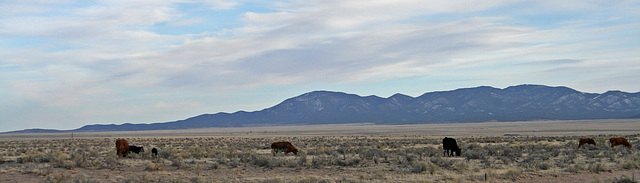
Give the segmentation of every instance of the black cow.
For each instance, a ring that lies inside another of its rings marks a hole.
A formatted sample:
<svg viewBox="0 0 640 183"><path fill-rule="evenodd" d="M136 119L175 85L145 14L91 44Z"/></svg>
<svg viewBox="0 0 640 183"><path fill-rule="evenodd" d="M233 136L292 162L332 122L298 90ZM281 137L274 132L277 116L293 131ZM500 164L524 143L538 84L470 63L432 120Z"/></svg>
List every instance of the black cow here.
<svg viewBox="0 0 640 183"><path fill-rule="evenodd" d="M157 157L158 150L154 147L153 149L152 147L152 155L153 157Z"/></svg>
<svg viewBox="0 0 640 183"><path fill-rule="evenodd" d="M140 152L144 152L144 148L141 146L142 147L133 146L129 146L129 151L131 152L135 152L133 153L139 154Z"/></svg>
<svg viewBox="0 0 640 183"><path fill-rule="evenodd" d="M456 140L452 138L445 137L442 142L443 142L444 154L446 156L453 156L454 151L455 153L456 156L460 156L461 152L461 150L458 146Z"/></svg>

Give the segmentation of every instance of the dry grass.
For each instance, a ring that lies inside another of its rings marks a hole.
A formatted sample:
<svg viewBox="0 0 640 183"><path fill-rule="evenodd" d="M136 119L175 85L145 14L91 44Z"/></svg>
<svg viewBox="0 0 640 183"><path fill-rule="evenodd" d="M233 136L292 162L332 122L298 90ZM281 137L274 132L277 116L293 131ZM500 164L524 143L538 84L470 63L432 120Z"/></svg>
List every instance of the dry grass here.
<svg viewBox="0 0 640 183"><path fill-rule="evenodd" d="M53 182L485 182L509 182L513 181L524 182L585 182L629 182L637 181L634 173L640 169L640 134L561 136L455 136L462 151L462 157L444 157L441 145L442 136L404 135L314 136L247 135L240 136L222 137L187 137L165 138L151 137L127 139L131 145L144 146L146 152L127 158L117 158L115 151L115 138L0 140L0 160L9 162L0 165L0 181ZM281 153L273 157L268 146L274 141L289 141L300 150L297 156L285 156ZM610 148L607 139L613 136L625 136L635 147L631 150L622 147ZM589 145L577 150L577 138L590 137L598 143L597 147ZM160 150L158 157L152 157L149 150L154 147ZM574 175L584 175L578 179L560 180ZM622 176L614 172L623 172Z"/></svg>
<svg viewBox="0 0 640 183"><path fill-rule="evenodd" d="M135 155L131 158L116 158L114 146L115 139L68 140L0 141L2 148L0 155L16 161L2 165L6 171L33 175L52 182L64 181L81 181L87 179L87 175L103 175L105 181L143 182L148 181L174 181L199 182L217 181L302 182L395 182L420 181L450 181L459 182L484 181L485 174L493 181L513 181L541 175L553 175L586 172L596 173L620 170L637 170L640 157L638 135L627 135L635 148L631 150L619 147L613 149L604 145L604 136L592 136L603 145L596 147L590 146L577 150L576 137L571 136L557 137L457 137L463 152L461 157L443 157L439 138L419 136L396 136L390 137L368 136L338 137L301 137L283 138L279 137L241 138L154 138L150 139L132 138L128 140L133 144L160 149L159 158L153 158L148 152ZM302 151L296 156L271 155L267 146L272 141L289 140ZM66 171L88 172L80 175L65 174ZM221 172L233 175L243 175L238 177L221 174Z"/></svg>

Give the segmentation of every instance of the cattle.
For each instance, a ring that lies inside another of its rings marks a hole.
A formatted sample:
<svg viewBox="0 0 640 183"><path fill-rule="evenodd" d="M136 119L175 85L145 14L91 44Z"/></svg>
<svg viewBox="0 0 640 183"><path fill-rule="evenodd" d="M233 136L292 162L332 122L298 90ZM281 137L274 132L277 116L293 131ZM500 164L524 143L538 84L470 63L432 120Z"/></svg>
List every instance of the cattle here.
<svg viewBox="0 0 640 183"><path fill-rule="evenodd" d="M445 137L443 140L444 156L453 156L454 152L456 156L460 156L461 152L461 150L458 146L456 140L452 138Z"/></svg>
<svg viewBox="0 0 640 183"><path fill-rule="evenodd" d="M129 146L129 151L131 152L135 152L133 153L139 154L140 152L144 152L144 149L141 145L140 147L136 146Z"/></svg>
<svg viewBox="0 0 640 183"><path fill-rule="evenodd" d="M578 149L585 144L591 144L597 147L597 146L594 140L590 138L580 138L579 140L579 144Z"/></svg>
<svg viewBox="0 0 640 183"><path fill-rule="evenodd" d="M613 137L615 138L610 138L611 147L614 148L614 146L620 145L624 145L626 147L630 149L632 148L632 145L623 137Z"/></svg>
<svg viewBox="0 0 640 183"><path fill-rule="evenodd" d="M116 142L116 149L118 157L126 157L129 153L129 147L128 142L124 139L117 139Z"/></svg>
<svg viewBox="0 0 640 183"><path fill-rule="evenodd" d="M152 152L151 150L152 154L152 156L155 157L157 157L158 151L156 148L152 148Z"/></svg>
<svg viewBox="0 0 640 183"><path fill-rule="evenodd" d="M294 153L296 156L298 151L290 142L275 142L271 144L271 147L273 155L274 156L279 152L284 152L285 156L290 152Z"/></svg>

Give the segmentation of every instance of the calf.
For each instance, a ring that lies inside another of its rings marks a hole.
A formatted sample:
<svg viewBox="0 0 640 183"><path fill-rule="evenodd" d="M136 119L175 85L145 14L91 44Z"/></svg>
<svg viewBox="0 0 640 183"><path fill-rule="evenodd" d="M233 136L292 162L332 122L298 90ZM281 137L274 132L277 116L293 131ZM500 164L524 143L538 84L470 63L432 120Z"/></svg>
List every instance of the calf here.
<svg viewBox="0 0 640 183"><path fill-rule="evenodd" d="M153 157L157 157L158 150L154 147L153 149L152 147L152 155Z"/></svg>
<svg viewBox="0 0 640 183"><path fill-rule="evenodd" d="M140 152L144 152L144 149L141 145L140 147L134 146L129 146L129 151L131 152L135 152L133 153L139 154Z"/></svg>

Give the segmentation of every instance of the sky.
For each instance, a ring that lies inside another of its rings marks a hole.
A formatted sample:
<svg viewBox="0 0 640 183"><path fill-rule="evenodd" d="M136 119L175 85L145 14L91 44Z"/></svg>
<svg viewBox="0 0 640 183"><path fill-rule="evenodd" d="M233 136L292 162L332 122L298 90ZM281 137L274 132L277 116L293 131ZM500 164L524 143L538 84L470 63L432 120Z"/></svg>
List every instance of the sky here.
<svg viewBox="0 0 640 183"><path fill-rule="evenodd" d="M317 90L339 91L363 96L374 95L385 97L400 93L415 97L424 93L482 86L501 88L523 84L535 84L570 87L582 92L599 93L614 90L634 93L640 91L640 0L496 0L488 1L466 0L355 0L263 1L241 0L104 0L88 1L60 0L9 0L0 2L0 132L36 128L69 130L92 124L152 123L180 120L199 115L222 112L255 111L271 107L286 99Z"/></svg>

